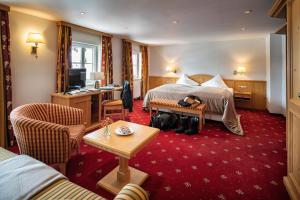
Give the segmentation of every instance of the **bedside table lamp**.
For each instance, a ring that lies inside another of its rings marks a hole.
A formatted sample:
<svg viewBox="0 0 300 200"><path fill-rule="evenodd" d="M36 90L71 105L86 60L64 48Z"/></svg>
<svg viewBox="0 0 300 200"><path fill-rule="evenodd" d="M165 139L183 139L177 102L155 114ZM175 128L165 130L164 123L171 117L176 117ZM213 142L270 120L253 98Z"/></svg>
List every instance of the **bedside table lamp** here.
<svg viewBox="0 0 300 200"><path fill-rule="evenodd" d="M102 72L91 72L90 75L90 80L94 80L95 82L95 89L99 89L100 85L101 85L100 81L104 79L104 73Z"/></svg>

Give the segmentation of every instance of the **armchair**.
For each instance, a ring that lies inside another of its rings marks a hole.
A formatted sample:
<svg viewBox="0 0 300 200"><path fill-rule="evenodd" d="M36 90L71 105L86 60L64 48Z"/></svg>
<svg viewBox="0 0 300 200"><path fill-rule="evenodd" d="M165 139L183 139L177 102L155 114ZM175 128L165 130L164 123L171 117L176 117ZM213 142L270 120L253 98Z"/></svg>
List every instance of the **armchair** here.
<svg viewBox="0 0 300 200"><path fill-rule="evenodd" d="M69 159L72 152L79 152L80 143L85 131L85 127L82 122L83 116L83 111L79 109L69 107L55 104L42 103L40 104L27 104L14 109L11 113L10 117L19 148L21 154L25 154L35 158L47 164L58 164L61 172L64 174L66 173L66 164Z"/></svg>

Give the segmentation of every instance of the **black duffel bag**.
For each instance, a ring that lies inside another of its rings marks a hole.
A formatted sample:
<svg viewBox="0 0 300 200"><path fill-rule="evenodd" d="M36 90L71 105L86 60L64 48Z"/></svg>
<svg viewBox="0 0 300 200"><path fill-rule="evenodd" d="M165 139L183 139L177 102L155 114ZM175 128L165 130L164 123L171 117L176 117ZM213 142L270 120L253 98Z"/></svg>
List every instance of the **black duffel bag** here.
<svg viewBox="0 0 300 200"><path fill-rule="evenodd" d="M162 130L165 130L177 128L178 116L176 114L168 113L159 112L159 113L152 116L151 117L150 126L153 127L158 128Z"/></svg>

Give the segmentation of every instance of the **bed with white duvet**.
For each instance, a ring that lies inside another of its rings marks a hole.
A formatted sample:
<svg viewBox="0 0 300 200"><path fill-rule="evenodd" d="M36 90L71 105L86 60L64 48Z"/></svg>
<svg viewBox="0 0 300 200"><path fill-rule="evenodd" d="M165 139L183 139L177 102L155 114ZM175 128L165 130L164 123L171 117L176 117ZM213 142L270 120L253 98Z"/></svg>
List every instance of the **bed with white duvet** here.
<svg viewBox="0 0 300 200"><path fill-rule="evenodd" d="M193 95L199 97L203 103L207 104L206 114L207 118L222 121L227 128L229 130L233 133L239 135L243 135L244 133L240 121L240 116L236 112L234 104L233 93L233 89L227 87L220 75L218 75L200 85L200 84L192 80L186 75L184 73L175 84L166 84L155 88L148 91L144 98L143 107L148 107L150 101L157 98L161 99L165 99L178 100L182 99L188 95Z"/></svg>

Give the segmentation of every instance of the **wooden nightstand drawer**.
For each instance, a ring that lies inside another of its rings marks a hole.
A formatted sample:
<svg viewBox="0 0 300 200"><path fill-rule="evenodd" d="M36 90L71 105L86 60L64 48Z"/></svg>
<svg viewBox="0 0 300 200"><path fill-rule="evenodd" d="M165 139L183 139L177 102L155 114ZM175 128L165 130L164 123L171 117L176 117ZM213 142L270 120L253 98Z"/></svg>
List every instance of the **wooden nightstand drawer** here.
<svg viewBox="0 0 300 200"><path fill-rule="evenodd" d="M252 92L234 92L234 99L237 100L241 100L248 101L246 100L250 101L252 98Z"/></svg>

